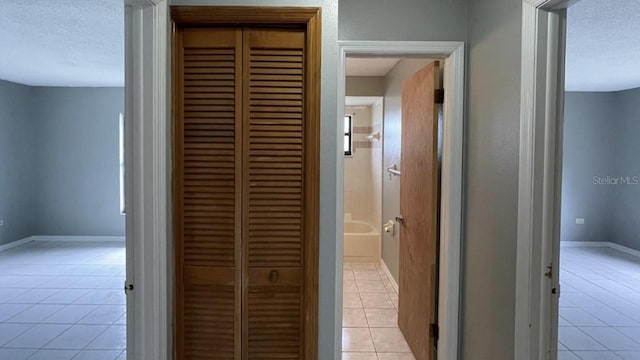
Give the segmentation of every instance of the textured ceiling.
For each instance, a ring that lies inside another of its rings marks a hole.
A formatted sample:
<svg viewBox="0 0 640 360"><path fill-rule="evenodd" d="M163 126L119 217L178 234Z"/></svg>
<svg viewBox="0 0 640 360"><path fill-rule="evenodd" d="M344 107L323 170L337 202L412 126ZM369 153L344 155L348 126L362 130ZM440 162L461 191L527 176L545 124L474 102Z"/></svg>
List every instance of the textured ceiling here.
<svg viewBox="0 0 640 360"><path fill-rule="evenodd" d="M31 85L52 86L124 86L124 0L0 0L0 48L3 52L0 56L0 79Z"/></svg>
<svg viewBox="0 0 640 360"><path fill-rule="evenodd" d="M640 87L640 0L613 0L609 1L595 0L582 0L569 8L567 30L566 91L616 91Z"/></svg>
<svg viewBox="0 0 640 360"><path fill-rule="evenodd" d="M366 58L350 57L346 59L346 76L384 76L401 60L398 58Z"/></svg>

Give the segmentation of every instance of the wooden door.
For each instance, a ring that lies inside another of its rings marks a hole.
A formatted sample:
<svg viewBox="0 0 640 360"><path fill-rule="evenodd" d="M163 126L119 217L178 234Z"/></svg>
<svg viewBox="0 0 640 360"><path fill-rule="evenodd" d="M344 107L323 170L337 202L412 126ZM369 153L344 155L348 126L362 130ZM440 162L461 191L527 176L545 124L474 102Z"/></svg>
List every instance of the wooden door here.
<svg viewBox="0 0 640 360"><path fill-rule="evenodd" d="M304 285L303 270L305 263L305 234L305 151L312 150L305 147L304 87L305 33L301 30L245 29L243 46L245 82L244 87L244 169L243 234L244 254L243 351L245 359L304 359Z"/></svg>
<svg viewBox="0 0 640 360"><path fill-rule="evenodd" d="M180 21L174 39L174 167L175 335L177 360L240 359L317 359L319 158L319 9L306 9L296 12L291 9L220 8L172 8L172 17ZM207 28L217 22L238 24L238 14L261 23L282 23L286 12L296 20L285 28Z"/></svg>
<svg viewBox="0 0 640 360"><path fill-rule="evenodd" d="M399 280L399 294L398 317L399 326L414 354L417 360L428 360L435 359L436 336L429 325L437 322L436 305L437 294L438 214L438 109L434 94L439 85L439 63L433 62L404 81L402 93L402 130L400 208L403 221L400 227Z"/></svg>
<svg viewBox="0 0 640 360"><path fill-rule="evenodd" d="M175 287L176 349L177 359L240 359L241 247L242 137L242 31L231 29L182 29L175 36L175 76L174 181Z"/></svg>

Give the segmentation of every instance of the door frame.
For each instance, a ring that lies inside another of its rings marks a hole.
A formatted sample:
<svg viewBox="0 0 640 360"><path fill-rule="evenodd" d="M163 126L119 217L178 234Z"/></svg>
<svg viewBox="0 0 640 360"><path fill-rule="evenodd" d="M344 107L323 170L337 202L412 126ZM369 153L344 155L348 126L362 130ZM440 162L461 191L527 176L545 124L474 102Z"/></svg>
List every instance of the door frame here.
<svg viewBox="0 0 640 360"><path fill-rule="evenodd" d="M304 297L301 303L301 309L304 320L304 332L301 337L304 357L310 359L318 357L319 252L320 174L319 170L320 156L320 113L321 95L320 91L321 33L321 9L317 7L264 7L242 6L171 6L169 10L172 43L170 47L174 64L178 53L174 47L178 26L230 26L234 27L251 26L277 27L294 25L305 30L304 95L304 115L305 121L304 142L308 151L304 151L305 168L304 173L304 214L303 225L305 244L302 256L304 266L300 274L305 278L300 290ZM173 295L175 300L174 306L181 301L177 286L181 269L177 252L172 255L175 266L171 274ZM177 213L178 209L170 208L172 221L178 230ZM172 103L177 104L177 89L171 88ZM178 117L178 106L174 105L170 122ZM175 67L171 66L172 79L176 80ZM174 324L178 319L177 314L172 306ZM173 157L174 148L172 143L169 150ZM173 244L175 240L172 236L168 241ZM171 334L175 342L177 334ZM172 178L171 190L175 185Z"/></svg>
<svg viewBox="0 0 640 360"><path fill-rule="evenodd" d="M459 341L460 299L462 203L463 132L464 126L464 85L465 51L463 42L381 41L338 41L338 48L338 117L335 126L337 136L343 133L342 117L344 113L344 103L346 78L345 68L347 55L389 56L416 55L444 60L444 86L445 90L444 111L444 132L441 177L441 230L439 289L439 305L438 322L440 326L440 335L438 340L439 358L445 360L458 360ZM336 214L343 213L344 183L344 154L340 146L335 149L337 157ZM343 239L341 235L344 227L343 216L339 215L337 226L336 249L336 262L338 270L343 268ZM336 329L341 329L342 325L343 280L339 275L336 281ZM336 343L341 344L341 331L336 331Z"/></svg>
<svg viewBox="0 0 640 360"><path fill-rule="evenodd" d="M170 360L172 352L172 304L170 281L172 272L171 245L167 240L171 235L171 213L170 180L171 165L169 153L170 139L169 115L170 74L167 36L161 36L168 33L168 0L124 0L125 11L125 160L127 165L125 194L127 216L126 223L127 253L127 279L134 287L127 297L127 359Z"/></svg>
<svg viewBox="0 0 640 360"><path fill-rule="evenodd" d="M514 358L525 360L557 359L558 309L560 291L559 278L560 220L562 172L562 156L564 109L564 90L566 39L566 8L580 0L523 0L522 27L521 92L519 176L516 287Z"/></svg>

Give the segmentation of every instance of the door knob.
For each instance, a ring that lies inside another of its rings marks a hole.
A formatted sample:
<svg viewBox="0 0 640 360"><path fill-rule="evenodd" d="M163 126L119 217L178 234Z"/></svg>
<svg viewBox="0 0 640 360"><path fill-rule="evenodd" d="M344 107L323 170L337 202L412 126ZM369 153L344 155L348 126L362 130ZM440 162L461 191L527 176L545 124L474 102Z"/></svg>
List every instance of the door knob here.
<svg viewBox="0 0 640 360"><path fill-rule="evenodd" d="M279 275L278 271L274 270L270 273L269 277L269 281L273 284L275 284L279 279Z"/></svg>

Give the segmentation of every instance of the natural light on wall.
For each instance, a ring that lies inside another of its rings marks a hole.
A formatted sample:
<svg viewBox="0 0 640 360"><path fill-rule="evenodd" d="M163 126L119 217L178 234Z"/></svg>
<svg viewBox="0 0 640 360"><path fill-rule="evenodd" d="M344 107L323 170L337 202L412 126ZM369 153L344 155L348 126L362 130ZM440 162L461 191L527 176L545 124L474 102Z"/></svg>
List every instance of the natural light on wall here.
<svg viewBox="0 0 640 360"><path fill-rule="evenodd" d="M350 115L345 115L344 120L344 132L345 130L344 139L344 152L346 156L351 156L352 154L352 116Z"/></svg>
<svg viewBox="0 0 640 360"><path fill-rule="evenodd" d="M120 196L120 210L121 214L125 215L125 190L124 192L125 184L125 155L124 122L124 115L120 112L119 119L119 170L120 182L119 180L120 188L119 194Z"/></svg>

